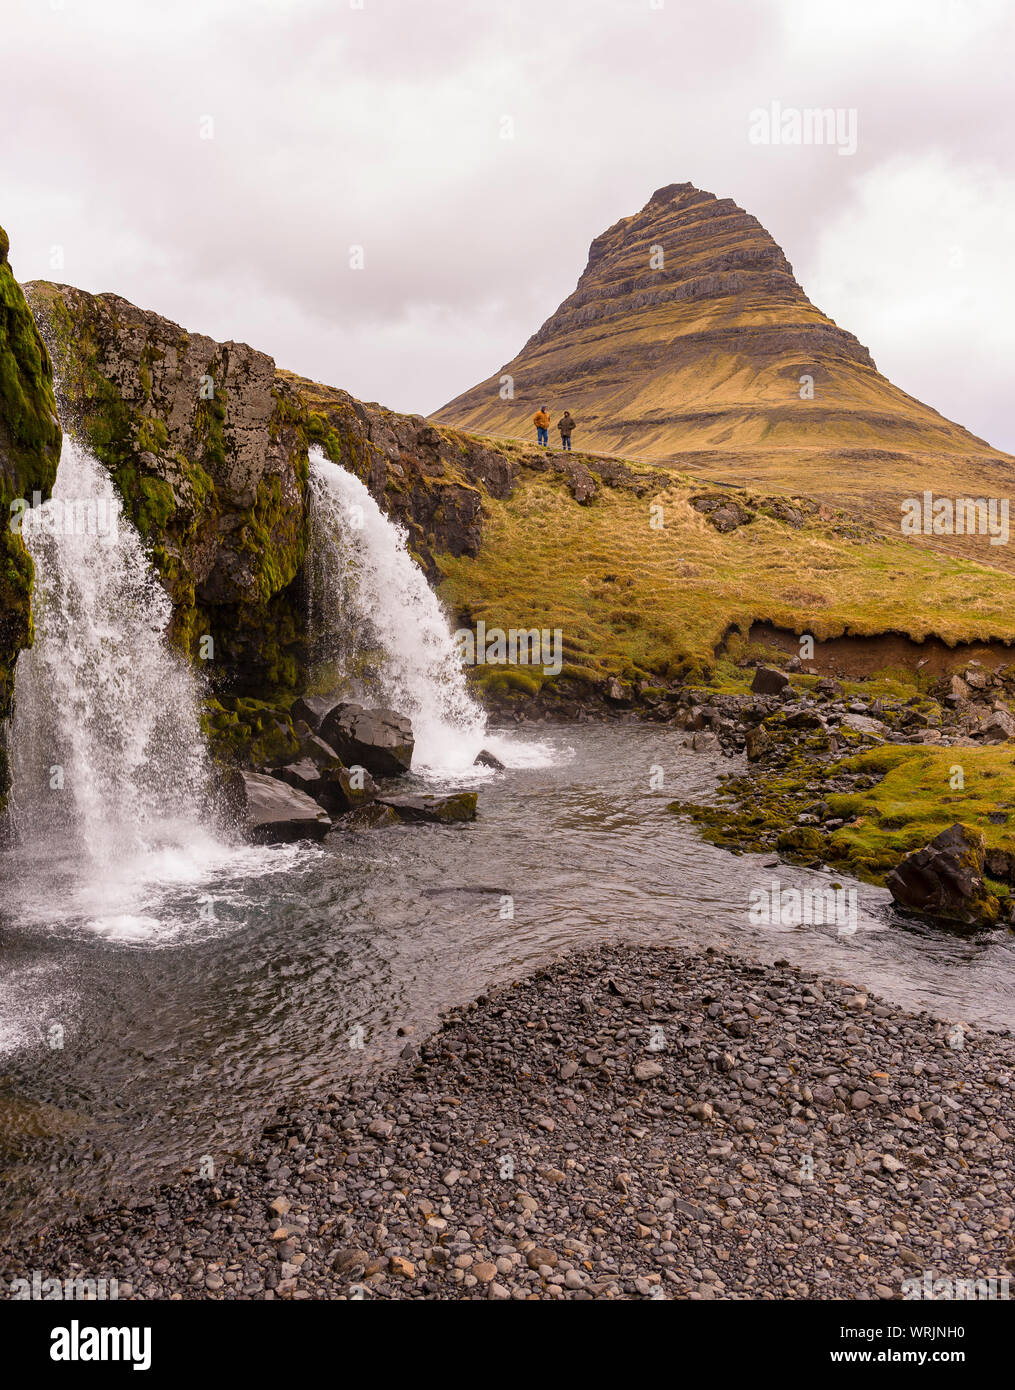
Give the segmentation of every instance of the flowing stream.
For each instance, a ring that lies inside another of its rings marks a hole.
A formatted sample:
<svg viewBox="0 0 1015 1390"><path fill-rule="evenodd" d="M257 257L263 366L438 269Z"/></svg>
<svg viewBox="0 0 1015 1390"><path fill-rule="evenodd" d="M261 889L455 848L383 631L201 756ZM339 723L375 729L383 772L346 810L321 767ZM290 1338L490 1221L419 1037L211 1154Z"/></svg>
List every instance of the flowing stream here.
<svg viewBox="0 0 1015 1390"><path fill-rule="evenodd" d="M757 924L749 906L758 888L830 886L830 876L709 847L666 803L707 793L730 762L683 748L683 734L666 726L622 724L488 729L455 664L448 622L393 526L354 479L317 458L313 468L319 568L314 610L322 686L358 690L412 714L419 750L405 790L453 784L479 789L479 818L467 826L402 826L365 833L338 831L320 844L257 848L236 843L220 830L206 798L207 758L198 725L199 687L164 639L170 611L136 535L121 517L115 539L38 531L28 539L37 567L37 644L19 660L13 742L17 841L0 858L0 1216L30 1226L90 1203L115 1200L198 1170L204 1157L236 1151L282 1100L326 1094L352 1073L374 1072L433 1024L439 1012L570 947L611 939L728 947L765 961L782 957L953 1019L992 1025L1015 1025L1015 960L1009 936L964 941L896 920L885 891L840 880L857 893L856 930ZM54 502L109 496L105 473L88 454L66 443ZM484 743L509 763L504 772L471 766Z"/></svg>

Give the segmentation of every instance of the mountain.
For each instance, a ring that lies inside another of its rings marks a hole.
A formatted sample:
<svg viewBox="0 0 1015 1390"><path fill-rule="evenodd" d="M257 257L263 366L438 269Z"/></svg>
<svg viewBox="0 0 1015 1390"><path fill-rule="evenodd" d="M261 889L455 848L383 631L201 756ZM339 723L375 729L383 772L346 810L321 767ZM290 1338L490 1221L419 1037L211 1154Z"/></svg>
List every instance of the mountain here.
<svg viewBox="0 0 1015 1390"><path fill-rule="evenodd" d="M545 403L555 421L566 406L579 422L573 441L579 448L672 464L719 481L811 496L840 505L860 505L887 530L899 531L900 499L930 489L942 495L1008 496L1015 473L1015 461L899 389L880 373L866 348L809 302L782 250L756 219L734 203L684 183L659 189L640 212L618 222L593 241L579 285L509 363L435 413L434 419L484 434L531 438L531 414ZM948 537L929 543L1008 567L1008 557L986 552L981 538ZM513 378L514 399L501 399L503 377Z"/></svg>

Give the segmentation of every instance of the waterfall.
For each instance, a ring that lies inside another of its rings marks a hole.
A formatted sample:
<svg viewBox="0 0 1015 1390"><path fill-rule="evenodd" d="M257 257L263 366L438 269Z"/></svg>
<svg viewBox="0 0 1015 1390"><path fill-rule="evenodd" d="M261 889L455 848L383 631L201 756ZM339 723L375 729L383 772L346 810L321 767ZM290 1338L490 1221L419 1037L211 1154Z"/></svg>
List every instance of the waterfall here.
<svg viewBox="0 0 1015 1390"><path fill-rule="evenodd" d="M446 614L408 549L405 531L384 514L362 481L314 450L311 455L311 484L313 504L313 560L311 582L311 639L317 663L315 688L335 690L361 700L393 708L411 719L415 736L414 769L437 775L470 769L486 738L486 716L468 690L461 661Z"/></svg>
<svg viewBox="0 0 1015 1390"><path fill-rule="evenodd" d="M172 609L133 526L119 512L119 500L105 470L86 449L65 435L53 499L22 514L22 534L35 564L34 609L37 640L18 657L11 737L11 813L17 848L11 858L24 866L19 907L30 912L34 897L41 912L128 927L159 900L152 884L169 879L178 885L197 875L199 862L216 848L207 801L210 765L199 722L200 689L192 670L165 640Z"/></svg>

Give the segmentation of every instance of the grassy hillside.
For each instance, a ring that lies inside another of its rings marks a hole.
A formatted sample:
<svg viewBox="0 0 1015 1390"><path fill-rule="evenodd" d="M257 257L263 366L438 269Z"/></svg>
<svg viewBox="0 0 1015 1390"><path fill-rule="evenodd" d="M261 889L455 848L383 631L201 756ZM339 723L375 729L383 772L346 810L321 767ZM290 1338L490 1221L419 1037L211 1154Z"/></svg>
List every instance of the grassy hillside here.
<svg viewBox="0 0 1015 1390"><path fill-rule="evenodd" d="M935 634L950 644L977 639L1015 641L1015 577L962 558L937 556L912 542L884 537L849 516L800 500L788 506L780 499L723 490L722 501L738 503L750 520L724 535L689 500L710 491L685 474L666 475L629 462L630 473L649 483L645 493L599 484L592 502L579 506L562 476L532 467L547 462L534 451L515 446L521 468L511 497L484 501L483 541L477 556L438 556L444 576L441 592L456 611L494 627L560 627L572 673L597 679L608 673L628 679L702 671L731 625L745 631L758 618L819 637L896 631L920 640ZM574 454L574 462L596 468L593 457ZM492 667L484 678L502 679Z"/></svg>

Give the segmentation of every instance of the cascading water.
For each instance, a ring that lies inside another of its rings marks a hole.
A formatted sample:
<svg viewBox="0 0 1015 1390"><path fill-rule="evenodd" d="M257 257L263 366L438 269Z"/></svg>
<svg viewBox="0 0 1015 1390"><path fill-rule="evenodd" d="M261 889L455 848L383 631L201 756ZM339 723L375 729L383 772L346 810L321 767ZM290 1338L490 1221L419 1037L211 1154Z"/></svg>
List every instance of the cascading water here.
<svg viewBox="0 0 1015 1390"><path fill-rule="evenodd" d="M411 718L415 736L414 769L438 775L470 769L486 738L486 716L468 692L460 657L444 610L408 550L405 531L386 516L360 480L316 451L311 454L311 481L314 511L314 550L311 633L319 668L317 685L346 683L350 696L391 707Z"/></svg>
<svg viewBox="0 0 1015 1390"><path fill-rule="evenodd" d="M120 514L116 494L107 473L85 449L66 436L52 500L23 514L22 533L35 565L35 644L18 658L11 738L11 810L16 846L10 857L20 913L51 920L63 915L112 929L159 925L156 882L186 882L218 847L211 829L209 762L199 723L199 689L191 670L165 641L172 606L147 559L137 532Z"/></svg>

